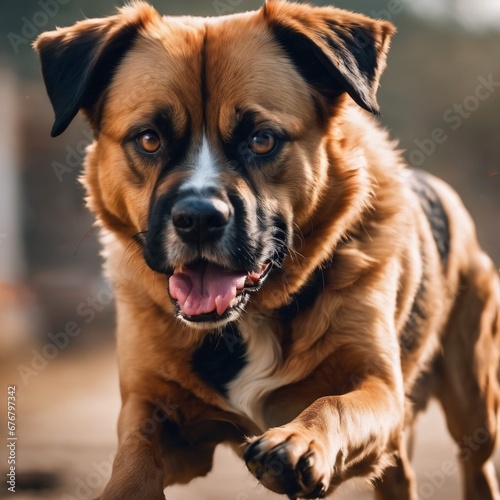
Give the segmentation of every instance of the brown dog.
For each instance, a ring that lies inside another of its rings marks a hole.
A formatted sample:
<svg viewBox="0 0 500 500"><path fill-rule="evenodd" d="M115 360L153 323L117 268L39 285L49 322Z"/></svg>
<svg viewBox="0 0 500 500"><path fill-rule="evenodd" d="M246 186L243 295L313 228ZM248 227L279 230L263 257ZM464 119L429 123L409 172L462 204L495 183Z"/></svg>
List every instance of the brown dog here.
<svg viewBox="0 0 500 500"><path fill-rule="evenodd" d="M416 414L432 395L441 401L454 440L475 439L475 446L460 449L467 500L497 499L498 490L491 460L497 433L500 283L494 266L478 245L474 225L456 194L444 183L426 174L408 171L387 135L367 112L377 113L376 93L393 29L391 24L344 11L269 0L260 11L213 19L162 17L148 4L136 3L105 19L89 20L41 36L36 43L48 92L56 113L53 135L61 134L81 108L95 131L95 141L89 149L83 178L90 206L102 227L107 272L116 287L118 318L118 348L123 406L119 423L119 446L111 479L100 499L160 500L167 485L186 482L211 470L213 450L221 442L230 443L265 487L293 498L323 497L348 478L362 475L375 481L377 499L417 499L407 446Z"/></svg>

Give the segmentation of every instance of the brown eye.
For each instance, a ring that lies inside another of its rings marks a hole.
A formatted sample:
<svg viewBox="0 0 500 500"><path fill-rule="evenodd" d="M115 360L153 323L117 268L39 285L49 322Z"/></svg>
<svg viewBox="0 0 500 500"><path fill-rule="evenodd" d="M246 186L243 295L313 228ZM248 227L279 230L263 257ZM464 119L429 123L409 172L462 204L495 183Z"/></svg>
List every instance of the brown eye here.
<svg viewBox="0 0 500 500"><path fill-rule="evenodd" d="M268 131L262 131L255 134L251 139L249 144L249 148L252 153L258 156L261 156L269 154L274 150L276 146L278 141L276 137L272 132Z"/></svg>
<svg viewBox="0 0 500 500"><path fill-rule="evenodd" d="M160 149L161 145L161 141L158 135L153 131L147 131L138 136L137 141L138 146L146 153L150 154L155 153Z"/></svg>

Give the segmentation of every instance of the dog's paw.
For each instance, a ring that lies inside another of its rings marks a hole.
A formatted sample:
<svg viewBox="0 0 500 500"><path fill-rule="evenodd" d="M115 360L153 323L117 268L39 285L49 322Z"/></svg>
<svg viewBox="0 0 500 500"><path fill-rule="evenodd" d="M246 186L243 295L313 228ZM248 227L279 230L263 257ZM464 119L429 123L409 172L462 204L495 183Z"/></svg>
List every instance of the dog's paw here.
<svg viewBox="0 0 500 500"><path fill-rule="evenodd" d="M302 498L309 499L324 498L329 488L332 470L319 443L303 434L286 432L286 428L276 428L268 431L261 437L250 443L244 453L243 457L251 473L266 487L275 492L288 495L290 499Z"/></svg>

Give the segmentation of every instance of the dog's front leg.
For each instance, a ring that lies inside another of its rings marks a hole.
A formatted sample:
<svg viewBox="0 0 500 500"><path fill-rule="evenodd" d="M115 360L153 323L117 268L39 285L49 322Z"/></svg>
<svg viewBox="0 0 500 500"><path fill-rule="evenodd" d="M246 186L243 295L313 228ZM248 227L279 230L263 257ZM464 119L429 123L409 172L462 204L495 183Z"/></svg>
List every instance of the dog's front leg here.
<svg viewBox="0 0 500 500"><path fill-rule="evenodd" d="M160 433L159 418L154 419L154 406L140 396L129 395L125 401L120 414L119 427L119 447L113 465L112 476L104 491L98 500L165 500L163 490L164 476L159 435Z"/></svg>
<svg viewBox="0 0 500 500"><path fill-rule="evenodd" d="M119 421L119 447L114 461L111 479L99 500L164 500L164 488L174 484L186 484L195 477L204 476L211 470L214 450L217 444L225 439L226 431L213 423L208 434L199 434L199 429L204 429L203 422L195 424L199 435L188 430L180 424L181 417L177 410L182 405L172 402L177 401L201 415L207 414L205 405L188 395L183 399L178 389L169 390L168 385L162 385L162 395L157 395L153 390L144 394L126 393ZM234 432L228 435L234 437Z"/></svg>
<svg viewBox="0 0 500 500"><path fill-rule="evenodd" d="M154 407L141 397L129 394L120 412L119 427L119 447L113 465L112 476L99 500L136 500L140 498L151 500L164 500L163 485L163 469L159 436L160 432L159 425L149 425L155 422L153 418Z"/></svg>
<svg viewBox="0 0 500 500"><path fill-rule="evenodd" d="M403 402L402 391L386 380L378 377L369 377L352 392L338 396L329 396L318 399L291 422L281 427L272 428L251 443L245 451L244 457L251 472L267 487L275 492L287 494L291 498L322 498L343 481L353 476L371 474L387 464L387 454L397 447L403 421Z"/></svg>

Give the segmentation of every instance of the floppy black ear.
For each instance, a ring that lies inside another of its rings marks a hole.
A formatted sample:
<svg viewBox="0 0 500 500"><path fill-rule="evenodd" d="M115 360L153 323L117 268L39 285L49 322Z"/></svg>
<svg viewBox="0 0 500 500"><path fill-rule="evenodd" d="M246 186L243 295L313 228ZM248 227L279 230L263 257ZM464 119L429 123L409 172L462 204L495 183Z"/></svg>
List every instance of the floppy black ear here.
<svg viewBox="0 0 500 500"><path fill-rule="evenodd" d="M147 3L137 2L120 10L118 14L107 18L81 21L70 27L44 33L38 37L34 45L40 57L45 85L55 113L55 121L51 133L53 137L60 135L68 126L80 109L91 110L111 80L120 62L128 50L132 47L141 27L159 14Z"/></svg>
<svg viewBox="0 0 500 500"><path fill-rule="evenodd" d="M386 56L392 35L396 32L394 26L388 22L375 20L360 14L330 7L315 7L304 4L288 3L278 0L267 0L263 13L277 40L283 47L305 79L326 97L333 98L346 91L358 105L373 113L379 113L379 108L376 98L380 78L386 63Z"/></svg>

